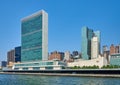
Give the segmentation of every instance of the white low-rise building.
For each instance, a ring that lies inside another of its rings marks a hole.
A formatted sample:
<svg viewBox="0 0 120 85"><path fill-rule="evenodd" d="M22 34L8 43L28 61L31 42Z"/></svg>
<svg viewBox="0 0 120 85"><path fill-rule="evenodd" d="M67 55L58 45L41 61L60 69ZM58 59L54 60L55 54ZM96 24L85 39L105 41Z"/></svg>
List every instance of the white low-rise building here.
<svg viewBox="0 0 120 85"><path fill-rule="evenodd" d="M38 61L32 62L34 61L30 62L16 63L13 65L12 70L58 70L66 68L65 67L65 63L61 61L57 60L51 60L47 61Z"/></svg>
<svg viewBox="0 0 120 85"><path fill-rule="evenodd" d="M99 66L99 68L103 67L103 66L107 65L107 61L105 57L103 57L99 56L98 58L89 60L85 60L81 59L78 61L67 63L68 68L69 67L80 66L80 67L87 66L95 66L93 65L98 66Z"/></svg>

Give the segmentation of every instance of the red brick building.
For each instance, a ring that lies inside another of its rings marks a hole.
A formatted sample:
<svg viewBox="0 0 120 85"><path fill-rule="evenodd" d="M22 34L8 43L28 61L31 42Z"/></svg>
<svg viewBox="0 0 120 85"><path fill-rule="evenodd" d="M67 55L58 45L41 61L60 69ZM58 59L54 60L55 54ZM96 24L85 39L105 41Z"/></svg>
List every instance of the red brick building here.
<svg viewBox="0 0 120 85"><path fill-rule="evenodd" d="M114 54L115 52L115 46L112 44L110 47L110 55Z"/></svg>
<svg viewBox="0 0 120 85"><path fill-rule="evenodd" d="M53 59L63 60L64 56L64 53L63 52L59 52L56 51L52 52L49 56L49 60L55 60Z"/></svg>

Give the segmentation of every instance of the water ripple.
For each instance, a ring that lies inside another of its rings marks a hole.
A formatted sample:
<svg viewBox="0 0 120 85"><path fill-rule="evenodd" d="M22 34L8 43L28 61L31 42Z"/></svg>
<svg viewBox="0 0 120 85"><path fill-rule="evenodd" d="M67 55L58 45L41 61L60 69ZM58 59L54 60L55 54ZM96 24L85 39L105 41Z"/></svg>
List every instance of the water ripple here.
<svg viewBox="0 0 120 85"><path fill-rule="evenodd" d="M42 76L26 75L2 75L4 74L0 75L0 85L119 85L120 83L120 78L104 78L88 77L67 77L51 76Z"/></svg>

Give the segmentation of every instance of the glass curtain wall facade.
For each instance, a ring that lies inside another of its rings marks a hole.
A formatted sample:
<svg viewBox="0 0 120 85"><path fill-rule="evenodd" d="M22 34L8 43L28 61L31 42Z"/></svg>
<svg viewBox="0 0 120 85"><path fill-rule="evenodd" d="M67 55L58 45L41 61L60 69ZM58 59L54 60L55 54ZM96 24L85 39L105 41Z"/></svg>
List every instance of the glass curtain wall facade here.
<svg viewBox="0 0 120 85"><path fill-rule="evenodd" d="M120 66L120 54L114 54L110 56L110 65L116 65Z"/></svg>
<svg viewBox="0 0 120 85"><path fill-rule="evenodd" d="M63 69L65 67L65 63L61 61L56 61L58 60L54 61L56 60L52 61L54 60L50 61L42 61L38 62L40 61L30 62L26 62L19 64L15 64L13 67L14 70L49 70L49 69L53 70L56 69L54 70Z"/></svg>
<svg viewBox="0 0 120 85"><path fill-rule="evenodd" d="M81 49L82 53L82 58L86 60L91 59L91 40L93 36L93 30L88 28L89 27L83 27L82 30L82 51Z"/></svg>
<svg viewBox="0 0 120 85"><path fill-rule="evenodd" d="M40 11L24 18L22 20L22 30L21 34L22 32L21 36L22 34L21 39L22 39L21 41L22 45L21 50L21 61L24 62L34 61L43 60L47 60L48 56L48 14L43 10L41 11Z"/></svg>
<svg viewBox="0 0 120 85"><path fill-rule="evenodd" d="M17 47L15 47L15 62L21 62L21 46Z"/></svg>

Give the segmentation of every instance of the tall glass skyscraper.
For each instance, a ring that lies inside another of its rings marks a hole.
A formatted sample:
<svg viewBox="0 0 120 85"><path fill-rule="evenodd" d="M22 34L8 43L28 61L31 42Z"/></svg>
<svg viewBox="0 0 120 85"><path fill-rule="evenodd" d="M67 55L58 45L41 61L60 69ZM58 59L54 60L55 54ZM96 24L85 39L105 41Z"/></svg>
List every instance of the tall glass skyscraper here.
<svg viewBox="0 0 120 85"><path fill-rule="evenodd" d="M12 68L14 70L41 70L52 69L50 70L55 69L55 70L62 69L63 69L65 65L64 62L63 62L56 60L48 60L48 14L43 10L38 12L37 12L33 14L22 19L22 29L21 36L22 34L21 38L22 36L21 44L22 42L21 51L21 63L15 63Z"/></svg>
<svg viewBox="0 0 120 85"><path fill-rule="evenodd" d="M95 32L91 29L90 29L87 27L83 27L82 30L82 50L81 48L82 54L82 58L86 60L91 59L91 52L92 54L91 48L92 44L91 41L94 36L96 36L98 39L98 46L99 44L98 49L100 55L100 31L95 31Z"/></svg>
<svg viewBox="0 0 120 85"><path fill-rule="evenodd" d="M35 61L44 60L48 60L48 14L43 10L38 12L37 12L33 14L22 19L22 32L21 36L22 34L21 39L22 37L21 44L22 42L21 51L21 61L24 62Z"/></svg>
<svg viewBox="0 0 120 85"><path fill-rule="evenodd" d="M82 58L87 60L90 59L91 59L91 40L93 36L93 30L88 28L89 27L83 27L82 30L82 51L81 49L82 53Z"/></svg>

